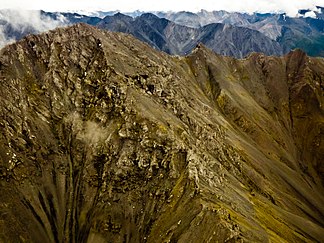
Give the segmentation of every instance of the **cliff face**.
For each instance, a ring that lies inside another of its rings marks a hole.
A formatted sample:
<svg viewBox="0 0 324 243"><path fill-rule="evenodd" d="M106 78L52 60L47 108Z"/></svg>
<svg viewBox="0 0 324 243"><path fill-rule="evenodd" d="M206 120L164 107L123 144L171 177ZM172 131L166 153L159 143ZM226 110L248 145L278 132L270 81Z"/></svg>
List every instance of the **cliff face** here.
<svg viewBox="0 0 324 243"><path fill-rule="evenodd" d="M319 241L324 238L323 141L323 101L324 59L308 58L302 51L294 51L283 57L268 57L261 54L253 54L242 60L219 56L200 45L187 57L172 57L157 51L128 35L101 31L81 24L36 36L30 36L0 51L0 240L6 242L241 242L284 242Z"/></svg>

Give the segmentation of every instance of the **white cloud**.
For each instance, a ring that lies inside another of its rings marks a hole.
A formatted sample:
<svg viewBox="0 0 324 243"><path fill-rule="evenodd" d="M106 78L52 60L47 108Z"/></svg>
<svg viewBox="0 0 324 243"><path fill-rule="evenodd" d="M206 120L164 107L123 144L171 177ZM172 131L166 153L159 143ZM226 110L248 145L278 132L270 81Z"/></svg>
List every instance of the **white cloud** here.
<svg viewBox="0 0 324 243"><path fill-rule="evenodd" d="M316 16L315 12L311 11L309 13L308 11L305 15L305 17L317 18L316 17Z"/></svg>
<svg viewBox="0 0 324 243"><path fill-rule="evenodd" d="M5 24L0 24L0 48L7 44L15 41L14 37L8 37L8 34L5 33L6 23L8 23L10 23L10 32L25 33L26 30L31 29L35 30L35 32L41 32L52 29L67 24L67 22L63 16L59 16L59 20L54 20L50 18L41 15L40 11L30 11L19 9L21 10L10 10L0 11L0 19L5 22Z"/></svg>
<svg viewBox="0 0 324 243"><path fill-rule="evenodd" d="M59 21L52 20L51 18L47 17L41 15L40 11L15 10L12 10L8 11L1 11L0 14L0 19L5 21L11 24L13 28L18 30L18 29L26 27L24 26L29 26L35 28L36 30L43 31L54 28L61 24L61 22Z"/></svg>
<svg viewBox="0 0 324 243"><path fill-rule="evenodd" d="M149 1L147 0L120 0L116 1L88 0L58 0L54 1L34 0L0 0L0 8L12 8L35 9L41 9L49 11L85 10L86 11L105 10L107 11L111 10L132 11L136 10L151 11L161 10L166 11L170 10L175 11L187 10L196 12L202 9L212 10L242 11L247 12L285 12L291 16L296 16L298 9L313 8L317 5L324 6L324 0L248 0L244 1L240 0L202 0L198 1L178 0Z"/></svg>

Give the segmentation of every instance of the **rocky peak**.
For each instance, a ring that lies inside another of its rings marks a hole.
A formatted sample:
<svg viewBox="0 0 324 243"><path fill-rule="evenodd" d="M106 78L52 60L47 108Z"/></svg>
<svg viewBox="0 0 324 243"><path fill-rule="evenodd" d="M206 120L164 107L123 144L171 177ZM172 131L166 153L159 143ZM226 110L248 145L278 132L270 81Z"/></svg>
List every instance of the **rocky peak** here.
<svg viewBox="0 0 324 243"><path fill-rule="evenodd" d="M134 19L130 16L126 15L119 12L113 15L113 16L118 19L130 20ZM105 18L109 17L111 16L108 16Z"/></svg>
<svg viewBox="0 0 324 243"><path fill-rule="evenodd" d="M159 20L160 18L154 14L150 13L145 13L140 16L138 17L141 18L151 20Z"/></svg>

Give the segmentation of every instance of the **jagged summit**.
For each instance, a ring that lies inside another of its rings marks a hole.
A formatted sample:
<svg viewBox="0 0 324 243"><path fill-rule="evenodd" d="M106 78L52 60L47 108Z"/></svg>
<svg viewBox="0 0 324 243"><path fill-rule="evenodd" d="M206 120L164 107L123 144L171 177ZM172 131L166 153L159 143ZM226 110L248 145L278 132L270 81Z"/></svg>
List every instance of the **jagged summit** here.
<svg viewBox="0 0 324 243"><path fill-rule="evenodd" d="M250 242L284 242L319 241L324 238L323 153L323 97L324 59L307 57L298 50L283 57L269 57L263 54L254 54L242 60L216 55L201 44L187 57L171 56L156 50L129 35L103 31L84 24L70 26L38 35L31 35L18 42L3 48L0 53L0 231L0 241L7 242L205 242L245 241Z"/></svg>

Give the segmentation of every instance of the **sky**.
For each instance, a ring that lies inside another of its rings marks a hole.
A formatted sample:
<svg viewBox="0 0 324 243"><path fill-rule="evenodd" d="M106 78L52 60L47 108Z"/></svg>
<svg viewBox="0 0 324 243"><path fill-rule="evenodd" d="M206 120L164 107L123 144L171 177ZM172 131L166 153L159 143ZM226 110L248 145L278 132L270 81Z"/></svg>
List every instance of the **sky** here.
<svg viewBox="0 0 324 243"><path fill-rule="evenodd" d="M186 11L197 12L203 9L211 11L212 10L221 10L245 12L251 13L252 12L285 12L291 16L296 16L298 9L312 9L315 5L324 6L324 0L201 0L197 1L189 0L164 0L160 1L138 0L115 0L111 1L107 0L30 0L0 0L0 9L27 9L51 11L78 11L82 10L88 12L101 10L102 11L111 11L118 10L122 12L128 12L137 10L146 11Z"/></svg>

